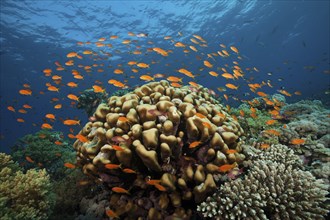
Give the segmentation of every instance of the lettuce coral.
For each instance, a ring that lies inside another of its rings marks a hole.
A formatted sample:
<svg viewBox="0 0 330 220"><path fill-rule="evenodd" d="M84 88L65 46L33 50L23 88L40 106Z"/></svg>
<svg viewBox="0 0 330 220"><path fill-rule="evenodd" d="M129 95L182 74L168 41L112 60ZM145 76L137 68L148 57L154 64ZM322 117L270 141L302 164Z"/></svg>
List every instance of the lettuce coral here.
<svg viewBox="0 0 330 220"><path fill-rule="evenodd" d="M29 220L38 220L47 219L51 212L54 203L53 196L51 192L51 187L49 176L44 169L38 171L34 169L29 170L24 174L13 161L10 156L0 152L0 214L2 220L22 220L20 219Z"/></svg>

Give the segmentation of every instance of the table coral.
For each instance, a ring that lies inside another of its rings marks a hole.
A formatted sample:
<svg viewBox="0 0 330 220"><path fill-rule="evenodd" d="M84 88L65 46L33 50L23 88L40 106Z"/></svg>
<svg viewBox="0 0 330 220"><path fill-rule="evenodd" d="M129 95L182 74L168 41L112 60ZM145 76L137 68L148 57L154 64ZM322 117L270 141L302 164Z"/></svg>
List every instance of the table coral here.
<svg viewBox="0 0 330 220"><path fill-rule="evenodd" d="M116 193L112 193L109 206L122 216L137 217L148 216L153 219L162 219L168 216L174 217L189 218L192 214L195 204L201 202L216 190L216 183L212 175L221 171L220 167L224 165L236 166L244 160L244 155L240 153L242 149L240 138L243 134L243 130L238 123L227 113L225 108L211 95L209 90L200 86L199 88L191 87L174 88L166 81L147 83L122 96L113 96L108 99L108 103L101 103L94 113L95 121L87 123L79 133L88 138L87 142L76 141L73 146L77 152L77 162L82 168L85 174L101 179L109 188L119 186L130 191L130 195L122 195L118 197ZM158 183L147 184L149 180L158 180ZM128 203L131 209L124 208Z"/></svg>
<svg viewBox="0 0 330 220"><path fill-rule="evenodd" d="M53 194L50 192L52 187L50 183L49 176L44 169L38 171L34 169L29 170L25 173L19 170L18 166L15 166L10 156L0 152L0 215L2 220L19 220L23 219L30 220L37 220L48 219L54 204Z"/></svg>

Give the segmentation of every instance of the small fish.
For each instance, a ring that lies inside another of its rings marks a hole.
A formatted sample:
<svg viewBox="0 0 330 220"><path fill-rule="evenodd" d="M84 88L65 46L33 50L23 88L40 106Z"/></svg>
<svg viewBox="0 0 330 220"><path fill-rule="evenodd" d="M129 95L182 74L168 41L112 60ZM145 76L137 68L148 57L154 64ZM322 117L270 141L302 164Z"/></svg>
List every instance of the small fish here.
<svg viewBox="0 0 330 220"><path fill-rule="evenodd" d="M261 144L260 148L261 146L261 149L267 149L271 146L269 144L263 143L265 144Z"/></svg>
<svg viewBox="0 0 330 220"><path fill-rule="evenodd" d="M154 179L150 179L145 182L149 185L161 184L159 183L162 181Z"/></svg>
<svg viewBox="0 0 330 220"><path fill-rule="evenodd" d="M93 85L93 91L96 93L102 93L106 91L101 87L97 85Z"/></svg>
<svg viewBox="0 0 330 220"><path fill-rule="evenodd" d="M271 120L266 121L267 126L268 125L272 125L276 123L278 121L276 120L271 119Z"/></svg>
<svg viewBox="0 0 330 220"><path fill-rule="evenodd" d="M206 59L203 63L206 67L211 68L214 66L208 61Z"/></svg>
<svg viewBox="0 0 330 220"><path fill-rule="evenodd" d="M55 115L53 114L46 114L45 116L46 118L55 120Z"/></svg>
<svg viewBox="0 0 330 220"><path fill-rule="evenodd" d="M24 103L23 108L29 109L33 109L31 108L33 107L27 104L25 104Z"/></svg>
<svg viewBox="0 0 330 220"><path fill-rule="evenodd" d="M42 129L53 129L53 128L50 124L46 123L43 123L41 126Z"/></svg>
<svg viewBox="0 0 330 220"><path fill-rule="evenodd" d="M145 63L137 63L136 65L141 68L149 68L149 65Z"/></svg>
<svg viewBox="0 0 330 220"><path fill-rule="evenodd" d="M72 94L68 94L67 97L72 100L78 101L79 99L76 95Z"/></svg>
<svg viewBox="0 0 330 220"><path fill-rule="evenodd" d="M88 142L88 138L82 135L82 134L78 134L74 137L76 138L81 142L83 143Z"/></svg>
<svg viewBox="0 0 330 220"><path fill-rule="evenodd" d="M135 174L137 172L133 170L128 168L126 168L122 170L123 172L131 174Z"/></svg>
<svg viewBox="0 0 330 220"><path fill-rule="evenodd" d="M105 167L106 168L111 170L112 169L117 169L121 168L121 164L106 164Z"/></svg>
<svg viewBox="0 0 330 220"><path fill-rule="evenodd" d="M237 150L231 149L230 149L225 152L228 154L232 154L237 153Z"/></svg>
<svg viewBox="0 0 330 220"><path fill-rule="evenodd" d="M58 141L53 142L57 145L62 145L63 143L59 141Z"/></svg>
<svg viewBox="0 0 330 220"><path fill-rule="evenodd" d="M238 54L239 52L237 48L233 46L230 46L230 49L236 53Z"/></svg>
<svg viewBox="0 0 330 220"><path fill-rule="evenodd" d="M233 164L226 164L219 167L219 171L224 173L229 171L237 166L235 163Z"/></svg>
<svg viewBox="0 0 330 220"><path fill-rule="evenodd" d="M163 186L159 184L155 184L154 186L160 191L165 192L166 190L167 189Z"/></svg>
<svg viewBox="0 0 330 220"><path fill-rule="evenodd" d="M119 218L119 216L115 213L117 212L112 211L114 210L108 209L106 211L106 215L111 218Z"/></svg>
<svg viewBox="0 0 330 220"><path fill-rule="evenodd" d="M61 109L62 108L62 104L58 104L53 107L56 109Z"/></svg>
<svg viewBox="0 0 330 220"><path fill-rule="evenodd" d="M257 95L261 96L262 97L268 96L267 95L267 94L263 92L259 91L258 93L257 91Z"/></svg>
<svg viewBox="0 0 330 220"><path fill-rule="evenodd" d="M177 77L173 76L169 76L167 79L168 81L173 82L182 82L182 78Z"/></svg>
<svg viewBox="0 0 330 220"><path fill-rule="evenodd" d="M128 192L129 191L121 187L113 187L112 190L113 192L127 194L131 194Z"/></svg>
<svg viewBox="0 0 330 220"><path fill-rule="evenodd" d="M67 162L63 164L65 165L64 166L70 169L73 169L77 167L73 164L68 162Z"/></svg>
<svg viewBox="0 0 330 220"><path fill-rule="evenodd" d="M146 81L153 81L154 79L154 78L148 75L144 75L140 76L140 79Z"/></svg>
<svg viewBox="0 0 330 220"><path fill-rule="evenodd" d="M21 118L17 118L17 120L16 118L17 122L24 123L25 121L25 120Z"/></svg>
<svg viewBox="0 0 330 220"><path fill-rule="evenodd" d="M80 125L80 120L76 120L66 119L68 120L64 120L63 123L65 125Z"/></svg>
<svg viewBox="0 0 330 220"><path fill-rule="evenodd" d="M32 95L32 90L28 89L22 89L18 91L20 92L19 93L22 95Z"/></svg>
<svg viewBox="0 0 330 220"><path fill-rule="evenodd" d="M291 144L296 145L300 145L305 143L305 140L301 139L292 139L290 142Z"/></svg>
<svg viewBox="0 0 330 220"><path fill-rule="evenodd" d="M123 151L125 150L121 147L117 145L112 145L112 148L117 151Z"/></svg>
<svg viewBox="0 0 330 220"><path fill-rule="evenodd" d="M224 85L227 86L225 87L236 90L238 89L238 86L235 85L230 83L228 83Z"/></svg>
<svg viewBox="0 0 330 220"><path fill-rule="evenodd" d="M31 159L31 157L27 156L25 158L28 162L33 163L34 163L34 160Z"/></svg>
<svg viewBox="0 0 330 220"><path fill-rule="evenodd" d="M218 77L219 74L214 71L209 71L209 73L211 76Z"/></svg>
<svg viewBox="0 0 330 220"><path fill-rule="evenodd" d="M191 143L190 142L189 148L195 148L201 144L203 142L199 141L195 141Z"/></svg>

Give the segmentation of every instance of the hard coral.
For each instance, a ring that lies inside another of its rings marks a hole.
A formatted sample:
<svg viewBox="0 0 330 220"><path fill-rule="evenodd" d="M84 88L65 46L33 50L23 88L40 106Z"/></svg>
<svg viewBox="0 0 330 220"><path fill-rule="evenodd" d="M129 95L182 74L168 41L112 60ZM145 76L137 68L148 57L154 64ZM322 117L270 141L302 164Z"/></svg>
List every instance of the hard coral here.
<svg viewBox="0 0 330 220"><path fill-rule="evenodd" d="M299 162L298 157L294 155L292 151L283 145L279 145L279 150L269 150L256 157L258 159L252 163L250 170L244 179L238 179L234 181L225 183L214 195L207 198L205 202L198 206L197 210L201 212L204 217L208 217L214 219L310 219L323 219L328 212L328 208L326 202L327 190L327 186L322 180L316 179L310 172L301 170L297 167L302 166ZM283 152L283 156L279 157L279 152ZM286 157L292 158L287 160Z"/></svg>
<svg viewBox="0 0 330 220"><path fill-rule="evenodd" d="M13 168L14 164L10 156L0 153L0 169L1 167L0 176L0 213L1 219L5 220L18 219L35 220L48 219L54 204L53 195L50 191L51 190L51 186L48 174L44 169L37 171L33 169L29 170L24 174L22 171L18 170L18 166Z"/></svg>
<svg viewBox="0 0 330 220"><path fill-rule="evenodd" d="M240 126L210 94L209 90L203 87L195 88L186 87L178 88L171 87L167 81L146 84L123 96L113 96L108 99L108 103L99 105L94 115L97 120L93 122L88 122L80 132L80 134L87 137L88 141L84 143L78 140L74 143L74 147L77 152L77 161L82 167L84 173L101 179L110 187L119 186L129 190L130 194L119 197L113 193L110 200L110 207L123 217L136 217L148 216L152 219L162 219L169 216L187 218L192 215L194 204L199 203L216 190L216 184L212 175L219 172L219 166L226 164L236 166L244 160L241 147L240 137L244 133ZM161 181L157 184L147 184L149 179L156 179ZM125 205L129 204L131 208L126 210ZM122 205L114 205L121 200L126 202L117 203ZM119 167L113 164L121 164Z"/></svg>

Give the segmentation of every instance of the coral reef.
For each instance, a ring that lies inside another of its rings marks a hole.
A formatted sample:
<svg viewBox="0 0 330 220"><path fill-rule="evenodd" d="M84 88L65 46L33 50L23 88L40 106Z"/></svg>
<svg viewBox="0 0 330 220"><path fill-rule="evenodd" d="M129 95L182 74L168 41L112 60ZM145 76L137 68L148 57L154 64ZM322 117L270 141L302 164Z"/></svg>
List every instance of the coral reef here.
<svg viewBox="0 0 330 220"><path fill-rule="evenodd" d="M51 185L49 177L45 169L39 170L32 169L24 173L19 169L18 165L13 162L10 156L0 152L0 215L2 220L19 220L23 219L30 220L37 220L48 219L51 213L52 208L54 204L54 196L51 192L52 185Z"/></svg>
<svg viewBox="0 0 330 220"><path fill-rule="evenodd" d="M92 115L95 111L98 105L102 103L105 103L108 97L108 94L104 92L100 93L101 92L94 92L94 90L92 89L88 89L84 91L83 91L78 100L77 107L79 109L84 109L88 116L92 116Z"/></svg>
<svg viewBox="0 0 330 220"><path fill-rule="evenodd" d="M27 170L33 168L45 168L51 176L53 180L56 179L62 179L65 174L68 170L62 165L66 162L71 162L75 160L75 155L74 151L70 145L68 141L63 138L63 134L59 132L53 132L46 130L42 130L34 134L29 134L18 140L12 148L12 156L14 160L19 162L20 166Z"/></svg>
<svg viewBox="0 0 330 220"><path fill-rule="evenodd" d="M107 103L100 104L93 115L96 120L87 123L79 133L86 137L87 141L76 140L74 147L77 152L77 164L81 166L85 174L95 178L101 178L105 186L117 192L112 192L110 196L110 206L122 219L130 218L147 217L153 219L163 219L169 216L174 217L187 218L191 217L195 206L215 191L217 184L212 175L221 172L225 173L237 166L244 160L244 155L240 153L242 149L240 138L244 133L240 126L210 94L208 89L201 87L194 89L188 87L174 88L166 81L159 81L146 84L123 96L113 96L109 98Z"/></svg>
<svg viewBox="0 0 330 220"><path fill-rule="evenodd" d="M236 179L235 181L227 182L212 196L208 197L205 202L201 203L197 209L204 217L208 217L214 219L325 219L324 217L328 212L328 208L326 203L328 191L327 186L322 180L318 180L309 172L296 168L298 159L287 147L279 145L280 150L269 150L256 156L260 158L252 162L249 172L243 179ZM282 151L283 157L278 157ZM275 145L270 149L276 149ZM292 158L287 160L286 157Z"/></svg>

